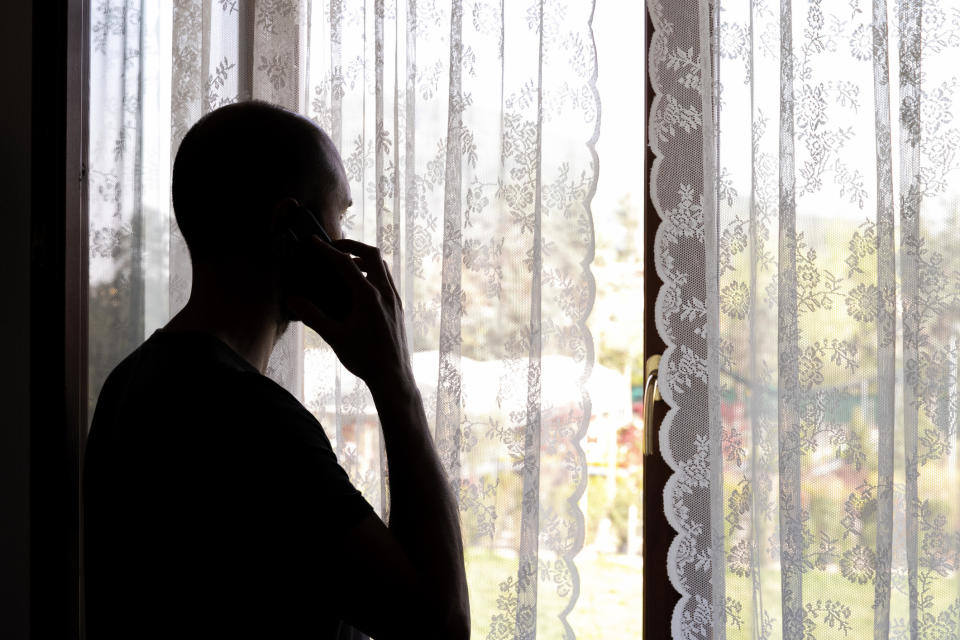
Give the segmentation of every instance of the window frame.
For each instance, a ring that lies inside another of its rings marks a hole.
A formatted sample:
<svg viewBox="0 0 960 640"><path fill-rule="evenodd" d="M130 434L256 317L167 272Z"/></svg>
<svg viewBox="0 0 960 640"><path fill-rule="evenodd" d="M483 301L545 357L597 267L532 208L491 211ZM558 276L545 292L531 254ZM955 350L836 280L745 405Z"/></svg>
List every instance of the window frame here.
<svg viewBox="0 0 960 640"><path fill-rule="evenodd" d="M68 0L33 9L32 36L31 159L30 344L30 635L83 639L81 464L87 432L88 260L87 169L90 0ZM671 472L660 454L643 459L643 637L658 638L667 630L679 596L669 582L666 567L667 552L675 533L664 517L663 487ZM665 347L654 326L655 301L661 284L653 260L653 240L660 221L651 201L649 177L654 155L647 143L644 158L644 356L662 352ZM653 93L646 67L644 122L649 122ZM644 40L648 51L653 30L649 14L645 9ZM666 412L665 402L656 404L654 424L659 425Z"/></svg>
<svg viewBox="0 0 960 640"><path fill-rule="evenodd" d="M645 455L643 462L643 513L642 517L643 545L642 638L666 637L671 627L672 616L680 596L669 580L667 565L668 552L676 532L666 519L664 507L664 487L672 472L659 450L657 434L668 409L666 402L655 402L651 425L644 425L644 429L654 429L654 450L652 455ZM655 312L657 295L663 283L657 273L655 262L655 237L660 218L652 202L650 177L654 159L654 155L648 140L651 109L654 95L649 72L650 58L648 54L644 71L645 88L644 95L645 150L643 171L644 193L643 217L644 277L643 361L655 354L662 354L666 347L656 328ZM645 50L649 52L654 29L649 10L645 8L644 36Z"/></svg>

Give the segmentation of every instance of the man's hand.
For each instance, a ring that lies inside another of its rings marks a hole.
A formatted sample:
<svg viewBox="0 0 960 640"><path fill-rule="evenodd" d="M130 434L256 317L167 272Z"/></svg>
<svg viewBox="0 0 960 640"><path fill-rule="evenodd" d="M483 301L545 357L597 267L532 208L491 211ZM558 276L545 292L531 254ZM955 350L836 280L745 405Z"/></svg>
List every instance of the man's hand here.
<svg viewBox="0 0 960 640"><path fill-rule="evenodd" d="M385 639L418 637L466 640L470 634L470 611L457 502L436 451L419 394L414 384L404 332L400 297L378 249L356 241L338 240L329 245L314 235L306 250L334 268L353 293L352 305L344 320L332 319L304 298L292 298L286 301L291 312L318 333L329 343L345 367L366 382L377 406L389 465L390 505L389 541L381 523L371 518L353 531L339 553L350 573L372 560L389 576L378 582L382 601L392 605L360 607L353 597L340 602L346 621L375 637ZM390 540L394 540L405 555L389 568L383 556L398 556ZM358 573L366 578L373 569ZM355 589L347 589L343 595L355 593Z"/></svg>
<svg viewBox="0 0 960 640"><path fill-rule="evenodd" d="M302 297L289 297L285 303L292 313L320 335L334 350L343 365L350 371L365 381L371 389L410 380L412 376L405 336L401 298L378 248L353 240L336 240L330 245L314 235L305 250L314 254L319 261L332 267L353 292L352 304L348 313L342 320L334 319L325 314L314 304Z"/></svg>

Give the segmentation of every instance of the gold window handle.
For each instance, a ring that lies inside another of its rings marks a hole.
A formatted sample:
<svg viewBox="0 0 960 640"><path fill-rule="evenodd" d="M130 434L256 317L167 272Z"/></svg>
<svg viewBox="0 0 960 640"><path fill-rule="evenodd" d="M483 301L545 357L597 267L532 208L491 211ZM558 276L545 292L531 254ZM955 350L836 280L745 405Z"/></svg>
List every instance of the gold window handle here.
<svg viewBox="0 0 960 640"><path fill-rule="evenodd" d="M654 404L661 399L657 381L659 364L661 355L652 355L645 361L645 377L643 397L644 441L644 456L653 455L655 451Z"/></svg>

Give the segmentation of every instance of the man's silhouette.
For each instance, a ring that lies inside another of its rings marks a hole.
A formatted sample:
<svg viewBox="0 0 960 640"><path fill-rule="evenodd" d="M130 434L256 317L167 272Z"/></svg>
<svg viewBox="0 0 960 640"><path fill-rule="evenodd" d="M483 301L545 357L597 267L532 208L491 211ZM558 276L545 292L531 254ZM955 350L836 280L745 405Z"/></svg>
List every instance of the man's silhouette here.
<svg viewBox="0 0 960 640"><path fill-rule="evenodd" d="M376 638L468 638L469 611L457 506L433 446L405 344L400 298L378 249L342 238L341 218L352 202L342 163L329 137L307 119L263 103L247 102L208 113L185 135L174 162L172 193L176 218L190 251L193 268L192 294L184 309L129 356L109 376L100 395L87 445L84 467L86 612L87 638L333 638L349 624ZM263 375L272 349L291 320L302 319L332 346L343 365L367 383L380 416L388 460L391 509L387 527L350 483L319 423L292 395ZM317 292L335 280L350 290L346 300L309 300L290 286L278 242L301 205L312 211L333 241L329 245L316 236L300 245L301 263L313 265Z"/></svg>

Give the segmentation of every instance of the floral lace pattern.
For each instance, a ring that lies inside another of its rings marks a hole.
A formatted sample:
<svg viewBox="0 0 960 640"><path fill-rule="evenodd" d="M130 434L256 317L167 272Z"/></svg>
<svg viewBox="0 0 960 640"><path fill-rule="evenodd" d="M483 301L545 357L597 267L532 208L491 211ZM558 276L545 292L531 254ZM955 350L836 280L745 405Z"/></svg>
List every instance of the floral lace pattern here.
<svg viewBox="0 0 960 640"><path fill-rule="evenodd" d="M472 597L474 638L575 637L566 619L580 588L574 558L583 542L584 524L577 502L586 485L586 465L580 442L592 412L585 386L593 360L593 342L584 324L593 302L591 200L596 186L599 113L591 0L452 0L269 0L176 0L171 3L97 0L91 15L91 357L104 371L186 303L190 280L189 256L169 209L169 170L179 142L199 116L224 104L256 97L300 112L324 128L340 150L355 202L343 222L348 236L380 247L402 295L415 371L440 454L460 504ZM312 331L292 327L272 355L267 373L300 398L321 420L350 479L385 518L389 510L388 471L373 401L365 385L341 368L329 348Z"/></svg>
<svg viewBox="0 0 960 640"><path fill-rule="evenodd" d="M656 30L649 55L655 99L649 137L658 157L652 180L653 199L663 220L657 234L656 263L664 284L657 302L658 330L669 345L660 368L663 396L672 407L661 433L661 448L675 472L666 488L667 517L678 532L667 563L671 579L682 596L673 617L673 638L960 638L960 490L958 471L958 366L960 355L960 221L957 216L960 133L955 60L960 46L960 2L801 1L722 3L711 0L669 3L652 0L647 4Z"/></svg>

